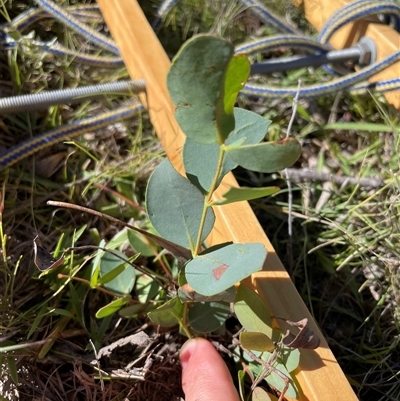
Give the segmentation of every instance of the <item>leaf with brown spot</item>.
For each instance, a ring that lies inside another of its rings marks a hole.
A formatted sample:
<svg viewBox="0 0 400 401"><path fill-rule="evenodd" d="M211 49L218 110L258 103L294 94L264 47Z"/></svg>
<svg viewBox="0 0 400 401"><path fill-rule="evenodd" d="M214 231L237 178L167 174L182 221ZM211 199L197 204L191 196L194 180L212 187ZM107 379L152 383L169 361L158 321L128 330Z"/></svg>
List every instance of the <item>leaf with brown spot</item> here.
<svg viewBox="0 0 400 401"><path fill-rule="evenodd" d="M205 252L195 257L186 264L185 271L186 279L189 285L198 293L207 296L212 296L226 290L256 271L261 270L266 256L267 252L263 244L255 243L248 243L244 244L230 244L221 248L209 252Z"/></svg>
<svg viewBox="0 0 400 401"><path fill-rule="evenodd" d="M213 275L218 281L224 273L228 268L229 266L225 264L223 264L217 267L218 268L213 269Z"/></svg>

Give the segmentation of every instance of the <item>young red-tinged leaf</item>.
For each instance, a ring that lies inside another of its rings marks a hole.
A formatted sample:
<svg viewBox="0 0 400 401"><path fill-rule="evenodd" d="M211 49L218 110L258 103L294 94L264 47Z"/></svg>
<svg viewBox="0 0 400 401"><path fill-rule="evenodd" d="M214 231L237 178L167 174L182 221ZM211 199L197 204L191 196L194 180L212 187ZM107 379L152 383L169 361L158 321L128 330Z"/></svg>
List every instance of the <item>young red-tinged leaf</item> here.
<svg viewBox="0 0 400 401"><path fill-rule="evenodd" d="M250 350L263 352L266 351L270 351L275 348L274 344L270 338L263 333L255 332L241 332L240 335L240 339L241 345L245 348Z"/></svg>
<svg viewBox="0 0 400 401"><path fill-rule="evenodd" d="M256 243L249 243L247 244L232 244L211 252L205 252L188 262L185 268L185 272L187 281L194 290L200 294L210 296L217 294L231 287L236 283L247 277L256 271L261 270L267 253L266 249L262 244Z"/></svg>
<svg viewBox="0 0 400 401"><path fill-rule="evenodd" d="M259 387L257 387L253 389L251 401L278 401L278 398L275 396L271 394L266 392L263 388Z"/></svg>
<svg viewBox="0 0 400 401"><path fill-rule="evenodd" d="M111 302L97 311L96 316L98 319L103 318L115 313L131 299L132 298L128 295L127 295L123 297L115 300Z"/></svg>
<svg viewBox="0 0 400 401"><path fill-rule="evenodd" d="M267 306L259 295L251 289L242 284L238 287L234 307L235 313L240 322L245 329L250 332L259 332L264 334L271 338L272 336L272 320Z"/></svg>

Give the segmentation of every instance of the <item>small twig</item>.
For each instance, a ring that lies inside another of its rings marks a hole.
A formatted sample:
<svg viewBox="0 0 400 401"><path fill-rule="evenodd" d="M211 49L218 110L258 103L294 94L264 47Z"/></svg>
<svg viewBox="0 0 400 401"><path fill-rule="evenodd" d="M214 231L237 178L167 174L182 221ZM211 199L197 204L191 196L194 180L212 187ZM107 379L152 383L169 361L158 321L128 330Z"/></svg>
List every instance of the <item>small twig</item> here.
<svg viewBox="0 0 400 401"><path fill-rule="evenodd" d="M151 278L156 281L162 288L164 284L155 276L154 272L149 271L140 266L133 264L127 257L126 259L122 257L111 249L97 246L95 245L83 245L85 246L73 247L68 247L64 252L62 256L73 251L90 249L99 250L111 254L116 257L120 259L124 262L130 265L130 266ZM80 279L86 282L88 281L84 279ZM104 291L106 289L102 288L102 291ZM114 295L116 294L111 294Z"/></svg>
<svg viewBox="0 0 400 401"><path fill-rule="evenodd" d="M252 390L267 376L269 372L275 373L278 377L282 379L285 384L283 389L279 397L278 401L283 401L285 394L289 387L289 378L285 374L281 372L272 365L277 358L278 354L278 349L275 349L271 356L267 362L258 357L251 351L245 348L241 345L240 341L233 337L232 339L235 344L241 347L244 352L248 354L250 358L257 362L264 367L264 370L257 379L252 385L251 388Z"/></svg>
<svg viewBox="0 0 400 401"><path fill-rule="evenodd" d="M293 271L293 231L292 227L293 221L292 209L293 201L293 196L291 182L288 175L287 170L289 169L284 169L288 191L288 235L289 239L288 246L289 268L292 273ZM292 106L293 110L288 126L286 134L286 138L289 138L294 120L297 110L297 106L300 93L301 80L298 81L298 86L296 94L293 100Z"/></svg>
<svg viewBox="0 0 400 401"><path fill-rule="evenodd" d="M92 347L95 357L95 359L99 374L101 387L102 392L104 393L104 381L102 376L102 372L100 368L99 358L97 352L96 348L94 344L90 338L89 341Z"/></svg>
<svg viewBox="0 0 400 401"><path fill-rule="evenodd" d="M133 208L138 211L144 212L145 210L143 207L136 203L132 201L131 200L120 193L110 188L105 185L98 183L94 183L94 185L104 191L109 193L122 200L128 204Z"/></svg>
<svg viewBox="0 0 400 401"><path fill-rule="evenodd" d="M360 187L379 188L385 185L383 178L367 178L349 177L336 175L328 173L321 173L314 170L308 169L299 169L289 168L285 170L286 174L286 179L299 182L304 181L320 181L324 182L331 181L339 185L347 184L348 185L359 185Z"/></svg>
<svg viewBox="0 0 400 401"><path fill-rule="evenodd" d="M70 203L64 202L53 201L49 200L46 204L53 206L72 209L77 210L81 212L91 214L97 216L101 218L106 219L123 226L133 230L142 234L146 237L152 240L159 245L164 248L168 250L172 253L175 253L170 249L169 249L172 244L174 248L180 255L174 255L178 257L181 256L187 260L191 258L190 251L177 244L174 244L164 239L132 225L124 222L118 219L93 209L88 208L78 205ZM164 271L167 277L172 281L172 276L166 267L162 265Z"/></svg>

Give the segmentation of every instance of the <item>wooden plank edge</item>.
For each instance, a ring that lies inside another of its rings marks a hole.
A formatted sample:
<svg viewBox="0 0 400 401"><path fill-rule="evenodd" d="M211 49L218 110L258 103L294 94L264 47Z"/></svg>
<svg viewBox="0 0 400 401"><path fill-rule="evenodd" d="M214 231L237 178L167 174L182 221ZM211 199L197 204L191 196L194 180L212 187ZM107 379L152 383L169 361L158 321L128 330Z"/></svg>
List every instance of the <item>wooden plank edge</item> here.
<svg viewBox="0 0 400 401"><path fill-rule="evenodd" d="M400 50L400 34L393 29L386 25L378 23L363 21L358 21L349 24L341 28L331 39L330 44L337 49L341 49L349 47L357 43L361 37L366 37L371 39L375 42L377 49L377 61L380 61ZM304 5L304 11L307 19L319 32L328 19L339 9L354 1L352 0L292 0L296 6ZM370 78L370 83L386 80L400 78L400 62L398 62ZM392 91L384 94L388 102L396 109L400 111L400 91Z"/></svg>
<svg viewBox="0 0 400 401"><path fill-rule="evenodd" d="M294 320L299 320L305 317L309 319L311 327L321 337L321 347L315 351L301 350L301 366L296 375L303 393L299 399L303 401L336 401L341 398L349 401L357 399L321 333L297 291L255 216L247 202L242 202L216 208L216 226L207 241L211 244L232 240L236 242L262 242L269 252L264 269L267 279L261 274L253 276L248 282L254 284L271 309L272 314ZM184 137L174 118L174 108L167 92L165 80L169 65L169 60L142 12L136 0L113 0L112 5L106 0L97 0L106 22L120 49L121 53L132 79L144 78L147 83L147 98L142 96L143 101L147 102L151 119L157 134L168 156L176 168L182 172L182 163L180 155ZM229 186L238 186L233 176L229 173L216 194L217 199Z"/></svg>

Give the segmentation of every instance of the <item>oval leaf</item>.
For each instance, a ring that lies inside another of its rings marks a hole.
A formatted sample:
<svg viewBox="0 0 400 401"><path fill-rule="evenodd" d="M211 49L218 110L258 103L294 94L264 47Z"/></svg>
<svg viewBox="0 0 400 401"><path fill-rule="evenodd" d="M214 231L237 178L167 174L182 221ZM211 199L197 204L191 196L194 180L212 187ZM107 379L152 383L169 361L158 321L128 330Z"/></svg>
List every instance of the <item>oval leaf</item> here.
<svg viewBox="0 0 400 401"><path fill-rule="evenodd" d="M259 387L257 387L253 389L251 401L278 401L278 400L275 396L271 394L266 392L263 388Z"/></svg>
<svg viewBox="0 0 400 401"><path fill-rule="evenodd" d="M98 284L104 284L108 283L116 278L125 270L128 265L125 263L123 263L107 273L100 278L98 280Z"/></svg>
<svg viewBox="0 0 400 401"><path fill-rule="evenodd" d="M224 86L224 94L223 109L221 110L220 103L217 103L217 124L221 121L226 122L225 115L232 116L234 112L234 106L239 92L243 89L250 74L250 63L246 55L242 54L238 55L234 55L228 65L225 77ZM223 143L233 130L235 126L235 121L231 122L229 119L226 126L220 126L220 132L223 140L219 143Z"/></svg>
<svg viewBox="0 0 400 401"><path fill-rule="evenodd" d="M234 108L235 124L235 130L231 133L226 142L227 145L232 144L237 142L241 139L245 139L242 145L247 145L256 144L262 141L265 137L269 126L271 121L266 119L254 112L240 108Z"/></svg>
<svg viewBox="0 0 400 401"><path fill-rule="evenodd" d="M259 243L249 243L247 244L232 244L218 250L202 254L188 262L185 269L186 278L191 287L197 292L203 295L211 296L219 293L227 289L250 275L256 271L261 270L267 254L265 247Z"/></svg>
<svg viewBox="0 0 400 401"><path fill-rule="evenodd" d="M241 201L246 201L260 198L272 195L280 191L279 187L252 188L246 187L241 187L239 188L231 188L223 195L223 199L215 201L210 205L223 205Z"/></svg>
<svg viewBox="0 0 400 401"><path fill-rule="evenodd" d="M245 382L246 372L243 370L239 370L238 373L238 380L239 392L241 401L245 401Z"/></svg>
<svg viewBox="0 0 400 401"><path fill-rule="evenodd" d="M137 278L136 283L135 293L137 294L137 298L139 302L144 303L148 302L151 300L160 292L161 288L159 284L152 278L148 276L143 274Z"/></svg>
<svg viewBox="0 0 400 401"><path fill-rule="evenodd" d="M288 371L289 372L293 372L299 366L300 358L300 353L299 349L293 349L282 346L280 349L280 353L279 358L285 366Z"/></svg>
<svg viewBox="0 0 400 401"><path fill-rule="evenodd" d="M255 291L242 284L238 287L234 307L235 313L242 326L249 332L258 332L266 334L270 339L272 336L272 320L268 309L265 303L259 295Z"/></svg>
<svg viewBox="0 0 400 401"><path fill-rule="evenodd" d="M230 114L224 107L224 89L226 72L230 61L234 53L233 45L226 40L210 35L198 35L187 41L179 51L173 60L167 78L167 87L176 109L175 116L178 123L185 134L196 141L203 143L223 143L222 135L219 130L231 132L234 128L233 109Z"/></svg>
<svg viewBox="0 0 400 401"><path fill-rule="evenodd" d="M262 333L256 332L241 332L240 335L240 341L242 346L247 349L261 352L270 351L275 348L273 341L269 337Z"/></svg>
<svg viewBox="0 0 400 401"><path fill-rule="evenodd" d="M166 327L170 327L178 324L181 322L183 315L183 305L180 301L178 297L175 297L170 300L155 310L148 313L148 317L156 324Z"/></svg>
<svg viewBox="0 0 400 401"><path fill-rule="evenodd" d="M289 379L289 386L286 392L285 391L285 396L290 398L297 399L298 395L298 391L294 381L290 374L284 365L278 361L273 364L275 368ZM269 384L276 389L281 392L285 389L285 381L272 370L265 378L264 380ZM270 360L272 353L264 352L261 357L264 361L268 362Z"/></svg>
<svg viewBox="0 0 400 401"><path fill-rule="evenodd" d="M209 193L217 170L220 148L219 144L201 144L187 137L183 149L183 162L187 178L203 193ZM257 114L247 110L239 108L234 108L235 124L235 129L226 140L226 145L236 143L241 140L241 145L257 144L265 138L270 121L265 119ZM239 165L229 158L224 155L221 172L217 182L218 187L224 176L235 168ZM206 159L207 163L203 163Z"/></svg>
<svg viewBox="0 0 400 401"><path fill-rule="evenodd" d="M146 305L142 304L134 304L120 310L119 311L119 315L126 318L131 318L135 317L146 309Z"/></svg>
<svg viewBox="0 0 400 401"><path fill-rule="evenodd" d="M241 166L252 171L268 173L282 170L294 164L301 154L301 145L295 138L289 138L276 142L269 142L253 145L239 146L231 145L225 147L226 153L229 158Z"/></svg>
<svg viewBox="0 0 400 401"><path fill-rule="evenodd" d="M96 254L95 258L93 259L90 283L91 288L93 288L97 285L97 281L99 276L100 270L100 265L101 259L104 255L104 251L99 249ZM102 239L99 244L99 248L104 248L106 247L106 243L104 239Z"/></svg>
<svg viewBox="0 0 400 401"><path fill-rule="evenodd" d="M102 284L102 280L107 279L103 286L113 292L120 294L129 294L132 290L135 283L135 277L136 273L134 268L125 262L127 258L125 254L115 249L112 253L104 253L100 262L100 277L97 282ZM115 272L112 271L118 268Z"/></svg>
<svg viewBox="0 0 400 401"><path fill-rule="evenodd" d="M216 330L224 324L230 312L229 304L220 302L196 302L189 308L188 315L188 323L192 329L200 333L207 333L212 332Z"/></svg>
<svg viewBox="0 0 400 401"><path fill-rule="evenodd" d="M183 149L183 161L186 175L190 182L194 185L204 194L209 193L216 174L220 152L220 146L217 144L202 144L195 141L188 137L187 136Z"/></svg>
<svg viewBox="0 0 400 401"><path fill-rule="evenodd" d="M146 257L154 256L158 253L156 251L156 247L154 244L150 243L149 239L147 238L142 234L138 232L136 232L132 230L128 230L127 233L127 238L129 242L129 243L134 250L135 251Z"/></svg>
<svg viewBox="0 0 400 401"><path fill-rule="evenodd" d="M98 310L96 314L96 317L100 319L108 316L115 313L131 299L131 297L130 296L126 296L115 300L103 307Z"/></svg>
<svg viewBox="0 0 400 401"><path fill-rule="evenodd" d="M204 197L197 188L175 170L167 158L156 169L151 176L147 187L146 196L146 205L150 221L161 236L182 246L187 248L194 249L199 231L200 223L204 205ZM215 218L213 210L208 208L201 240L203 242L210 232L214 224Z"/></svg>
<svg viewBox="0 0 400 401"><path fill-rule="evenodd" d="M185 283L187 284L182 285L178 290L178 296L182 302L213 302L221 301L230 303L234 301L236 295L236 291L235 287L228 288L227 290L212 296L206 296L199 294L192 289L189 284Z"/></svg>

